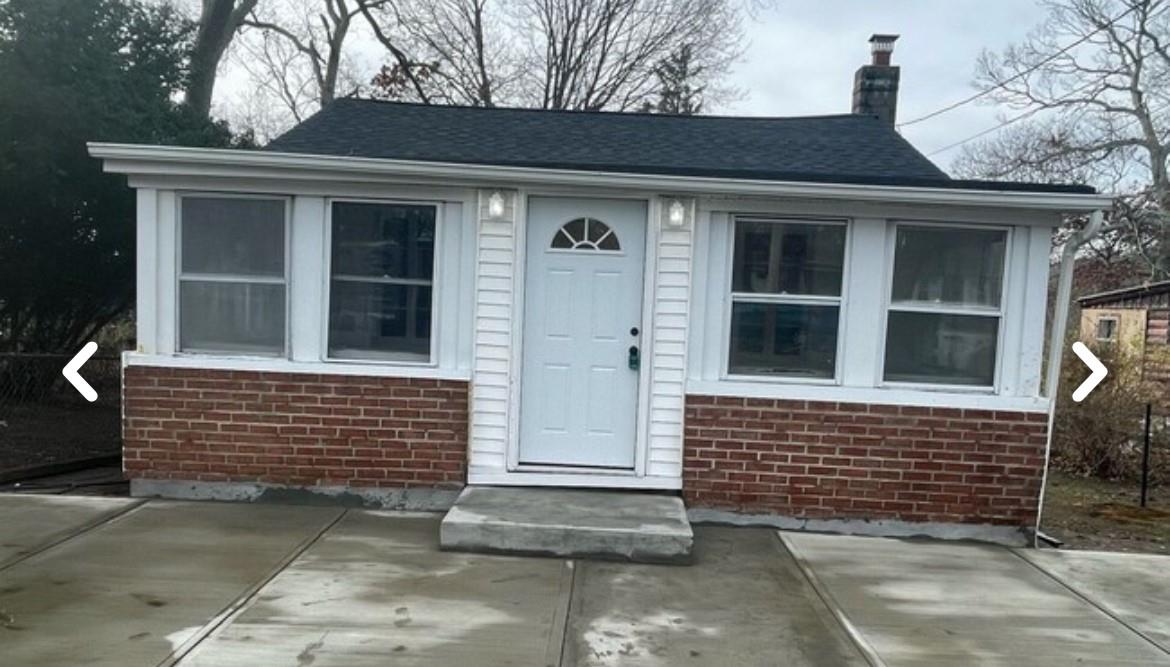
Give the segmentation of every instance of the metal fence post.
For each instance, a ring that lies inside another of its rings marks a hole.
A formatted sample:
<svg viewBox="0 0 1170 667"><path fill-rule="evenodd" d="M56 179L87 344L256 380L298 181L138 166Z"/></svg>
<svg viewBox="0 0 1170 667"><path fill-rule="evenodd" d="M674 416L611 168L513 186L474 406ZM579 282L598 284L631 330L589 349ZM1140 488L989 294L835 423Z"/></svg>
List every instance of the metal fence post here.
<svg viewBox="0 0 1170 667"><path fill-rule="evenodd" d="M1141 476L1140 507L1144 509L1147 505L1148 485L1150 458L1152 418L1152 403L1147 403L1146 408L1144 438Z"/></svg>

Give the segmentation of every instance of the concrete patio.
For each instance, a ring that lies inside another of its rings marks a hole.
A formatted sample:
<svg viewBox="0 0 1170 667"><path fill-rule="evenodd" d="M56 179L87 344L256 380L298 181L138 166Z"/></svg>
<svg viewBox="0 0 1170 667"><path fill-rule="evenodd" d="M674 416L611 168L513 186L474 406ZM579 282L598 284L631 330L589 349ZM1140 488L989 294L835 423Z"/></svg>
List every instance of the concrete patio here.
<svg viewBox="0 0 1170 667"><path fill-rule="evenodd" d="M768 529L695 527L694 566L675 566L440 552L439 516L319 507L0 495L0 654L7 665L382 665L600 665L698 665L1153 664L1170 664L1165 618L1170 610L1170 558L1020 551L980 545L783 533Z"/></svg>

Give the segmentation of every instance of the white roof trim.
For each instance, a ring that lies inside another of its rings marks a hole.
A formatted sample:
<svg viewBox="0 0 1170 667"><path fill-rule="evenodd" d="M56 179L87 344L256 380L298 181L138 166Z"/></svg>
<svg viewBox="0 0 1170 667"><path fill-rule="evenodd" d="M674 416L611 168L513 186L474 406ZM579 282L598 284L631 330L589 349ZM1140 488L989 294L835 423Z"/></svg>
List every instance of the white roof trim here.
<svg viewBox="0 0 1170 667"><path fill-rule="evenodd" d="M536 168L339 156L328 156L257 151L122 144L89 142L89 154L104 161L105 172L142 176L201 177L263 177L302 180L340 180L350 182L383 182L388 178L410 178L417 182L439 182L449 185L513 187L524 184L604 187L698 194L787 197L1016 208L1077 212L1109 208L1113 197L1106 195L995 191L980 190L756 180Z"/></svg>

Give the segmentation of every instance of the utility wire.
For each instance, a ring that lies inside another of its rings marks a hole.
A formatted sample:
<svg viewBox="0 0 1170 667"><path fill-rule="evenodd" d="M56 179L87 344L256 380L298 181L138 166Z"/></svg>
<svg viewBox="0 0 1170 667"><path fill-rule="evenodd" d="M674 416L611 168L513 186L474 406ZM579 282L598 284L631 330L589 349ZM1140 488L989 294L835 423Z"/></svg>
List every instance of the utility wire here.
<svg viewBox="0 0 1170 667"><path fill-rule="evenodd" d="M957 147L1030 117L1041 111L1049 109L1052 107L1039 106L1007 119L994 126L930 152L926 157L930 157ZM1058 98L1053 102L1064 101L1089 89L1105 81L1111 74L1106 74L1066 93Z"/></svg>
<svg viewBox="0 0 1170 667"><path fill-rule="evenodd" d="M1030 74L1087 41L1093 36L1111 26L1136 10L1140 5L1134 4L1127 10L1098 28L1069 44L1024 70L989 88L984 89L968 97L934 111L896 125L899 129L904 127L925 121L975 101L1012 82Z"/></svg>

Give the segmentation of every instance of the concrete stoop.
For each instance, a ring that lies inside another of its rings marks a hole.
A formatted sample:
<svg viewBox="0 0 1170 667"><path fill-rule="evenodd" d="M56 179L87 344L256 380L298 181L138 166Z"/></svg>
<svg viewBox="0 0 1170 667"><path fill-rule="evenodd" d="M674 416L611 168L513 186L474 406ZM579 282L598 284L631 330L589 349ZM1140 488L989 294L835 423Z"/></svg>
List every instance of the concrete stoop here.
<svg viewBox="0 0 1170 667"><path fill-rule="evenodd" d="M465 488L440 524L440 545L445 550L496 553L595 558L635 562L684 564L690 562L693 545L693 533L681 498L666 495L596 490L476 486Z"/></svg>

